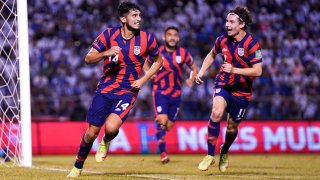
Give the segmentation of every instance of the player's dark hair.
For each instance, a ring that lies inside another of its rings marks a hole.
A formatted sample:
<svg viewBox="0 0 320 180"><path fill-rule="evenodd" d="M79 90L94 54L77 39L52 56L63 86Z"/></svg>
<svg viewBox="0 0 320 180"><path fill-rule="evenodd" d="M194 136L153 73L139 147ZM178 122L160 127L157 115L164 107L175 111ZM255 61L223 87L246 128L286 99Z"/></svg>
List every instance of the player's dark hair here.
<svg viewBox="0 0 320 180"><path fill-rule="evenodd" d="M123 2L119 5L118 9L118 13L119 17L123 17L127 15L128 14L130 10L139 10L141 13L141 10L139 6L131 2Z"/></svg>
<svg viewBox="0 0 320 180"><path fill-rule="evenodd" d="M244 22L245 24L244 29L245 31L252 22L252 18L249 10L245 7L238 6L237 8L236 6L236 8L229 11L228 14L230 13L234 13L234 14L238 15L239 20L240 22Z"/></svg>
<svg viewBox="0 0 320 180"><path fill-rule="evenodd" d="M164 32L165 34L168 30L172 30L171 29L178 31L176 32L179 32L179 29L176 27L174 26L170 26L166 28Z"/></svg>

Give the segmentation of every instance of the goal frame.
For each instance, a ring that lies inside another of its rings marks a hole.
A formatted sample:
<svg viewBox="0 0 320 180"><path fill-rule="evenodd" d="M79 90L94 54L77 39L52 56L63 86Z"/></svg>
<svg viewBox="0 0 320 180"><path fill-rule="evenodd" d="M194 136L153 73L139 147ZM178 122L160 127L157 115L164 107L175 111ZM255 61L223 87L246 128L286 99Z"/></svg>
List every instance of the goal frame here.
<svg viewBox="0 0 320 180"><path fill-rule="evenodd" d="M30 85L30 76L29 57L28 22L27 4L27 0L16 0L17 5L18 35L18 51L19 73L20 95L20 109L21 131L21 139L18 141L21 142L21 155L20 166L32 167L32 143L31 138L32 140L31 131L31 116Z"/></svg>

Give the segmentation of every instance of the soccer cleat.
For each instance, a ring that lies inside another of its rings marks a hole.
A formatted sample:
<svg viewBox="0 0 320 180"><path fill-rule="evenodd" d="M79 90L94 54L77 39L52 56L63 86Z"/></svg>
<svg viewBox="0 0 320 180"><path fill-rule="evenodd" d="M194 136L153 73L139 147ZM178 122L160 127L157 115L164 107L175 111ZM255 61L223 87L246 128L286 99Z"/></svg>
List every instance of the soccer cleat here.
<svg viewBox="0 0 320 180"><path fill-rule="evenodd" d="M228 154L223 154L221 153L223 145L221 146L220 147L220 153L219 164L219 168L220 172L225 172L227 170L229 162L228 164Z"/></svg>
<svg viewBox="0 0 320 180"><path fill-rule="evenodd" d="M208 155L206 155L202 161L200 163L198 167L198 169L199 169L203 171L204 171L208 170L209 166L214 164L215 163L214 156Z"/></svg>
<svg viewBox="0 0 320 180"><path fill-rule="evenodd" d="M68 173L67 177L79 177L81 175L82 171L82 169L79 169L75 167L73 167L69 174Z"/></svg>
<svg viewBox="0 0 320 180"><path fill-rule="evenodd" d="M107 155L108 149L110 145L110 142L106 142L102 139L100 143L99 147L95 155L95 158L96 162L100 162L104 161Z"/></svg>
<svg viewBox="0 0 320 180"><path fill-rule="evenodd" d="M160 159L163 165L164 164L169 163L170 159L167 154L166 152L162 152L160 155Z"/></svg>

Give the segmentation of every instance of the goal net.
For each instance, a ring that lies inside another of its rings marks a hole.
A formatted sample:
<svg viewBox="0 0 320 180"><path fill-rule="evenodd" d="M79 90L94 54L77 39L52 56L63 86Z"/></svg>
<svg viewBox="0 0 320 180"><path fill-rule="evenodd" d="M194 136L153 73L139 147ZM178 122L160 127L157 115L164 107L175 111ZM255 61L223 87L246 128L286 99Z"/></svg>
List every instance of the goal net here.
<svg viewBox="0 0 320 180"><path fill-rule="evenodd" d="M30 109L30 91L28 46L27 21L27 5L26 0L0 0L0 165L9 166L21 165L22 166L31 166L31 142Z"/></svg>

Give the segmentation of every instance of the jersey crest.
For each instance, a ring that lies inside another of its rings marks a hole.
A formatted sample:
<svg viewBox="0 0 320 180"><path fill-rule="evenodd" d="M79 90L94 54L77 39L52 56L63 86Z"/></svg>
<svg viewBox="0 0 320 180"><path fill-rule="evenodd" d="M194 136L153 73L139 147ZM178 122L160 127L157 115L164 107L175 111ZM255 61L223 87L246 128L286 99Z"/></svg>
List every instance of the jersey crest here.
<svg viewBox="0 0 320 180"><path fill-rule="evenodd" d="M239 56L243 56L244 54L244 48L238 48L238 54Z"/></svg>
<svg viewBox="0 0 320 180"><path fill-rule="evenodd" d="M135 55L139 55L140 53L140 51L141 47L139 46L134 46L134 53Z"/></svg>
<svg viewBox="0 0 320 180"><path fill-rule="evenodd" d="M181 56L176 56L176 61L179 65L182 61L182 60Z"/></svg>

